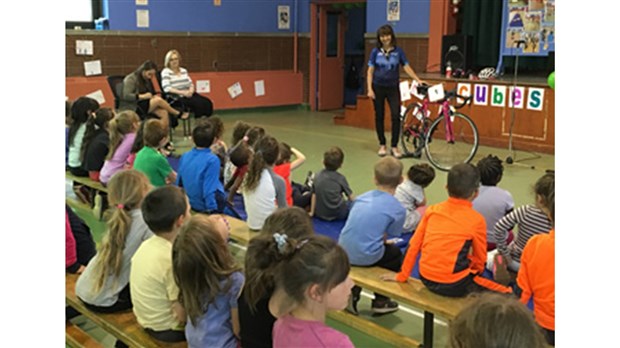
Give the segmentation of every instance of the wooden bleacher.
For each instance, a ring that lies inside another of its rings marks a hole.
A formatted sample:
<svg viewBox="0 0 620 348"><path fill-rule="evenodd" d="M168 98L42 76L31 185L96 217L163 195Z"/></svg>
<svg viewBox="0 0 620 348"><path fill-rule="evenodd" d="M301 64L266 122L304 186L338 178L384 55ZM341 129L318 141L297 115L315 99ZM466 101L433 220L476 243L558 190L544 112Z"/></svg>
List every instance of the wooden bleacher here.
<svg viewBox="0 0 620 348"><path fill-rule="evenodd" d="M107 193L108 189L101 183L93 180L88 177L81 177L75 176L68 171L66 171L66 179L68 179L86 186L91 188L97 191Z"/></svg>
<svg viewBox="0 0 620 348"><path fill-rule="evenodd" d="M66 304L72 307L107 332L126 344L130 347L144 347L148 348L153 347L165 347L174 348L187 347L187 342L175 343L168 343L156 340L146 333L139 325L133 312L129 311L107 314L96 313L91 311L79 300L75 294L75 284L79 275L73 274L66 274ZM67 344L79 340L84 340L80 333L74 330L72 325L67 325L66 336L71 335L71 339L67 338Z"/></svg>

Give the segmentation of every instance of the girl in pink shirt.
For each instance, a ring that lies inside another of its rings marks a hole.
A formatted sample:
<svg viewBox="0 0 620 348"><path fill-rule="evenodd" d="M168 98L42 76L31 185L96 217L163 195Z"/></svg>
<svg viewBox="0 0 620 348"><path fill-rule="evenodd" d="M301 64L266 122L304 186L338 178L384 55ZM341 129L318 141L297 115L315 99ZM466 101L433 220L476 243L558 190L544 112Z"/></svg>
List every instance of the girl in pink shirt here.
<svg viewBox="0 0 620 348"><path fill-rule="evenodd" d="M278 318L273 327L273 347L354 347L348 336L324 324L328 310L341 310L347 306L353 283L349 276L350 264L346 253L336 242L325 236L315 235L299 240L289 239L286 234L275 233L273 248L283 256L275 275L276 283L283 288L287 296L294 307L288 314Z"/></svg>

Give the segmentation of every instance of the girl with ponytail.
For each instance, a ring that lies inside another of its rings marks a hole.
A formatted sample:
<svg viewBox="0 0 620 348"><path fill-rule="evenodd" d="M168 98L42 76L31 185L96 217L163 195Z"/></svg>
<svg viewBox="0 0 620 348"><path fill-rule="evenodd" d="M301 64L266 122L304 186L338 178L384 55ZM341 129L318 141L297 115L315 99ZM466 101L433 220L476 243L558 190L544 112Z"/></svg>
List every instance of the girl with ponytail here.
<svg viewBox="0 0 620 348"><path fill-rule="evenodd" d="M137 114L133 111L128 110L120 113L109 123L109 151L106 156L105 161L101 169L99 179L103 184L107 184L113 175L124 168L128 158L140 124L140 120Z"/></svg>
<svg viewBox="0 0 620 348"><path fill-rule="evenodd" d="M129 279L131 259L142 242L153 235L143 220L141 209L141 205L144 198L151 189L150 182L144 174L135 170L127 170L116 173L110 180L108 188L109 209L106 213L107 232L96 255L88 264L84 272L78 279L76 285L76 294L90 310L103 313L110 313L130 309L132 305L129 290Z"/></svg>
<svg viewBox="0 0 620 348"><path fill-rule="evenodd" d="M88 171L91 180L99 181L100 171L104 163L105 158L109 150L109 123L114 117L114 111L110 108L101 108L95 112L94 117L89 118L86 124L86 129L81 148L81 156L84 170Z"/></svg>
<svg viewBox="0 0 620 348"><path fill-rule="evenodd" d="M278 208L286 207L286 185L283 179L273 171L273 167L279 155L279 142L272 136L266 135L259 139L255 146L255 151L249 166L245 179L242 190L246 212L248 217L247 222L249 228L256 231L260 230L263 226L265 219Z"/></svg>

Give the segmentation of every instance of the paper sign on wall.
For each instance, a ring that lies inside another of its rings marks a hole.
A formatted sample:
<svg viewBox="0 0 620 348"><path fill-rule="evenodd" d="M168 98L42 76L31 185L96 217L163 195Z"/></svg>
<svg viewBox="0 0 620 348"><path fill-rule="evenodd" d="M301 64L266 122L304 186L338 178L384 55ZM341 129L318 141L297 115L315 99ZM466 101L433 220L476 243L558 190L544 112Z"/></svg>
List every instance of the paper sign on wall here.
<svg viewBox="0 0 620 348"><path fill-rule="evenodd" d="M196 83L196 89L198 93L210 93L211 89L210 88L210 80L198 80Z"/></svg>
<svg viewBox="0 0 620 348"><path fill-rule="evenodd" d="M215 6L221 6L221 0L213 0L214 7Z"/></svg>
<svg viewBox="0 0 620 348"><path fill-rule="evenodd" d="M264 80L258 80L254 82L255 92L255 96L263 96L265 95L265 91Z"/></svg>
<svg viewBox="0 0 620 348"><path fill-rule="evenodd" d="M85 76L101 75L102 73L101 62L100 60L96 60L94 61L90 61L84 62Z"/></svg>
<svg viewBox="0 0 620 348"><path fill-rule="evenodd" d="M288 6L278 6L278 29L290 29L290 7Z"/></svg>
<svg viewBox="0 0 620 348"><path fill-rule="evenodd" d="M543 107L544 97L544 92L545 92L543 88L529 88L528 91L527 105L527 109L540 111Z"/></svg>
<svg viewBox="0 0 620 348"><path fill-rule="evenodd" d="M242 85L238 82L236 82L236 83L229 87L227 88L228 92L232 99L234 99L239 96L243 92L241 86Z"/></svg>
<svg viewBox="0 0 620 348"><path fill-rule="evenodd" d="M400 19L400 0L387 0L387 21L399 21Z"/></svg>
<svg viewBox="0 0 620 348"><path fill-rule="evenodd" d="M91 40L76 40L76 55L93 55L94 53L93 45L93 41Z"/></svg>
<svg viewBox="0 0 620 348"><path fill-rule="evenodd" d="M443 84L438 84L428 88L428 93L429 101L433 102L438 101L444 99L445 93L444 95L444 91Z"/></svg>
<svg viewBox="0 0 620 348"><path fill-rule="evenodd" d="M403 80L405 81L400 82L399 87L401 97L401 101L404 101L412 99L411 98L409 84L408 80Z"/></svg>
<svg viewBox="0 0 620 348"><path fill-rule="evenodd" d="M97 90L97 91L90 93L85 96L96 100L100 105L105 103L105 98L103 93L101 90Z"/></svg>
<svg viewBox="0 0 620 348"><path fill-rule="evenodd" d="M135 4L138 5L148 5L148 0L135 0Z"/></svg>
<svg viewBox="0 0 620 348"><path fill-rule="evenodd" d="M137 27L140 28L148 28L149 26L149 10L136 10Z"/></svg>

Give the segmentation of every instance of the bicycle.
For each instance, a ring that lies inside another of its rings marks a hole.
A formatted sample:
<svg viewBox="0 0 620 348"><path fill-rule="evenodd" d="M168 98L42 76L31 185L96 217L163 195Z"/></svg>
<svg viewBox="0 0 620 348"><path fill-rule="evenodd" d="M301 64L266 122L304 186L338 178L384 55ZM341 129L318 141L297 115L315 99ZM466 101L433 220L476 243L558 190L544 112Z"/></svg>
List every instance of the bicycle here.
<svg viewBox="0 0 620 348"><path fill-rule="evenodd" d="M459 163L468 163L476 154L479 144L479 137L477 127L470 117L455 110L471 102L472 97L459 96L455 90L445 92L443 99L433 102L429 101L428 92L429 85L422 85L417 87L418 93L424 96L422 103L416 102L409 104L401 116L401 146L406 157L421 158L422 151L424 150L429 161L436 168L443 171L449 171L451 167ZM436 119L431 119L429 104L440 104ZM450 99L457 98L464 99L463 103L454 106L450 105Z"/></svg>

